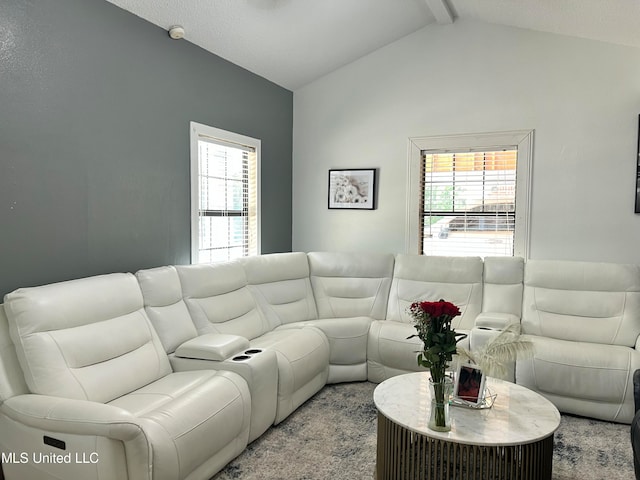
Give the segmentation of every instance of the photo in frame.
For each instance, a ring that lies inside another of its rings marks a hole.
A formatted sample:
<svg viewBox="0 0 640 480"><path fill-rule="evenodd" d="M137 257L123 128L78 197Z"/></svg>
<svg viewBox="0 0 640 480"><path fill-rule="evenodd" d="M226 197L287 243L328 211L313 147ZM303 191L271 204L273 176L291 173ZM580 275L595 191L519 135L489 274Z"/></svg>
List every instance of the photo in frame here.
<svg viewBox="0 0 640 480"><path fill-rule="evenodd" d="M485 382L486 377L479 366L471 364L460 364L456 372L453 395L456 398L472 405L478 405L483 402L484 398Z"/></svg>
<svg viewBox="0 0 640 480"><path fill-rule="evenodd" d="M375 200L377 172L376 169L359 169L343 170L329 169L328 196L328 209L359 209L372 210L376 208Z"/></svg>

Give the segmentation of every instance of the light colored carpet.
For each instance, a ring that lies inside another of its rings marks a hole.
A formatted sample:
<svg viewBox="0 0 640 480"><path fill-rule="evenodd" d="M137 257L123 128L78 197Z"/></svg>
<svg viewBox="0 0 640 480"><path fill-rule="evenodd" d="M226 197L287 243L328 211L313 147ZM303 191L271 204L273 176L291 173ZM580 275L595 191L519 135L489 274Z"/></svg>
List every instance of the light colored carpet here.
<svg viewBox="0 0 640 480"><path fill-rule="evenodd" d="M371 479L375 470L376 447L376 411L372 398L376 384L364 382L346 384L328 385L278 426L273 427L253 443L237 458L216 475L212 480L282 480L350 480ZM634 478L629 426L564 415L555 436L554 447L553 480L630 480Z"/></svg>

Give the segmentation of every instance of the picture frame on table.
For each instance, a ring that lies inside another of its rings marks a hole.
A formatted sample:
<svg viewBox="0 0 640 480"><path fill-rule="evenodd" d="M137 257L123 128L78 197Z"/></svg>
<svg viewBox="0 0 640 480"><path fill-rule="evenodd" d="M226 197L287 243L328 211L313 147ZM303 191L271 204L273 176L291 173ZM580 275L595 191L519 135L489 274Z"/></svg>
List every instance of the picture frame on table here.
<svg viewBox="0 0 640 480"><path fill-rule="evenodd" d="M479 366L471 364L460 364L457 368L454 385L453 397L466 403L472 405L479 405L484 401L484 396L486 376Z"/></svg>
<svg viewBox="0 0 640 480"><path fill-rule="evenodd" d="M376 191L377 171L374 167L365 169L330 169L328 181L328 209L347 209L372 210L376 208Z"/></svg>

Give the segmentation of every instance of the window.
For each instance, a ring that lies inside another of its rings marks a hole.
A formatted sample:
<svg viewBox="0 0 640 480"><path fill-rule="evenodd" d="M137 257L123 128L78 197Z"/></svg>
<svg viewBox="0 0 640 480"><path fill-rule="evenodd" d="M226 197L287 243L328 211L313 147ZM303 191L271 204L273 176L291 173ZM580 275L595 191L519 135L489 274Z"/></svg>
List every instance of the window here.
<svg viewBox="0 0 640 480"><path fill-rule="evenodd" d="M205 263L225 261L240 257L259 253L259 204L258 206L260 140L191 122L191 185L192 263Z"/></svg>
<svg viewBox="0 0 640 480"><path fill-rule="evenodd" d="M517 150L507 150L474 152L422 151L422 200L421 205L422 229L420 252L431 255L513 255L513 239L515 227L515 191Z"/></svg>
<svg viewBox="0 0 640 480"><path fill-rule="evenodd" d="M530 162L533 131L507 133L410 138L409 170L410 174L407 243L408 251L428 255L526 256L528 245Z"/></svg>

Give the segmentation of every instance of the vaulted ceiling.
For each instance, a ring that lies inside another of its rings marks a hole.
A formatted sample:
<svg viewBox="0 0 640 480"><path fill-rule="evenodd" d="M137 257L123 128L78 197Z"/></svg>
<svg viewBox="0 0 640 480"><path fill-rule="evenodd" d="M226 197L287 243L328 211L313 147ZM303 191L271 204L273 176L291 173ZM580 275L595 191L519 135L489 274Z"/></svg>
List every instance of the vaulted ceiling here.
<svg viewBox="0 0 640 480"><path fill-rule="evenodd" d="M431 24L449 24L460 18L468 18L487 22L640 47L640 1L636 0L106 0L167 30L176 24L184 27L186 40L290 90L295 90L336 69L404 36Z"/></svg>

